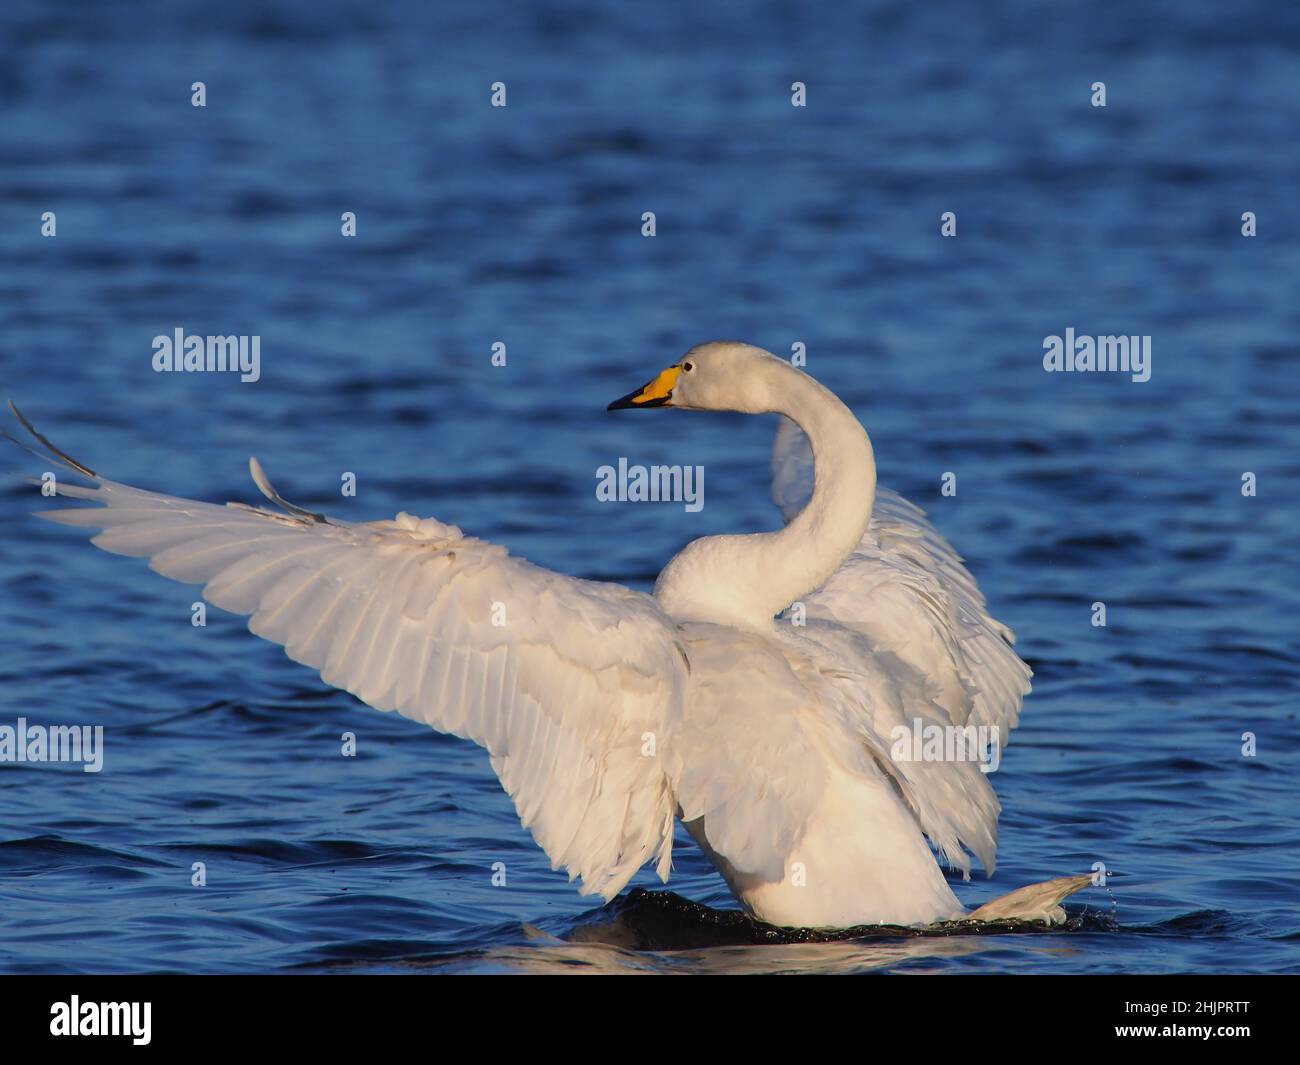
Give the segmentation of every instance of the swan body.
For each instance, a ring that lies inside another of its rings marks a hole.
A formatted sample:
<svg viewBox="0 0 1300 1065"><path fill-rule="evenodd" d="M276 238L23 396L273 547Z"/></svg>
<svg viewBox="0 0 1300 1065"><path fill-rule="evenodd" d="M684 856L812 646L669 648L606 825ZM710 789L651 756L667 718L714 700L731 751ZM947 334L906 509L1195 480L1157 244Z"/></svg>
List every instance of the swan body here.
<svg viewBox="0 0 1300 1065"><path fill-rule="evenodd" d="M613 584L572 579L535 566L437 520L410 516L353 525L285 503L252 459L253 480L278 509L205 503L136 489L101 477L54 448L19 415L45 450L90 480L90 487L59 482L59 494L100 505L46 512L51 520L100 530L93 541L107 551L150 558L151 569L178 580L201 584L210 603L250 617L249 628L378 710L393 710L484 746L525 827L584 892L610 899L649 861L668 880L675 819L680 818L750 913L771 924L813 927L927 923L965 915L932 851L969 877L972 853L992 873L999 805L977 762L898 758L891 739L898 728L982 726L1001 742L1016 723L1030 675L955 552L917 508L877 485L872 445L854 413L814 379L761 349L733 341L696 346L651 382L609 408L667 407L784 414L774 453L774 497L788 521L778 532L706 537L690 543L663 568L651 597ZM973 915L1058 920L1061 891L1048 888Z"/></svg>

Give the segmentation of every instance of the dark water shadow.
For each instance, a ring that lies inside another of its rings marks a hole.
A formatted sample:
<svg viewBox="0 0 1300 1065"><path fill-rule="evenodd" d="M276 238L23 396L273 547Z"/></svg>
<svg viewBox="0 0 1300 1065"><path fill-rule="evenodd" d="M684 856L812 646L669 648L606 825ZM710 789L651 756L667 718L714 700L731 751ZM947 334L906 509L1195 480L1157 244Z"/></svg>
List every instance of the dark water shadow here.
<svg viewBox="0 0 1300 1065"><path fill-rule="evenodd" d="M981 936L1052 934L1117 930L1115 916L1084 908L1066 907L1067 919L1064 925L1049 926L1041 922L1017 921L949 921L923 927L888 925L865 925L842 929L778 927L766 924L740 911L714 909L668 891L650 891L638 887L608 905L585 916L566 938L571 943L599 943L631 950L665 952L732 946L782 945L909 938L913 939Z"/></svg>

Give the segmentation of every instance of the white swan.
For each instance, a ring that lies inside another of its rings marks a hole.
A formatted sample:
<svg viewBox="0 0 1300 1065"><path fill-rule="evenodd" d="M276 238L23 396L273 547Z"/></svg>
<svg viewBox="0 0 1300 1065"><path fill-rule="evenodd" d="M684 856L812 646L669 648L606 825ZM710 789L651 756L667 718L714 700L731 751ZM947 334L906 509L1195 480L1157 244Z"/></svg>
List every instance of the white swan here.
<svg viewBox="0 0 1300 1065"><path fill-rule="evenodd" d="M373 707L398 712L482 745L526 826L554 863L582 880L581 891L611 899L647 860L668 880L675 817L680 817L750 913L776 925L838 927L880 923L919 924L966 916L930 849L969 876L970 852L992 873L999 804L977 762L894 758L894 727L983 725L1003 737L1015 725L1030 675L957 555L915 506L876 486L872 445L854 414L817 381L763 350L738 342L700 345L612 409L661 407L785 414L776 442L774 495L789 523L778 532L696 539L667 564L650 595L548 572L440 521L400 513L394 520L351 525L286 504L251 459L253 479L283 513L234 503L221 506L145 491L104 479L54 448L22 419L46 450L91 480L93 488L59 483L58 493L103 505L45 512L54 521L101 530L93 542L110 552L150 558L151 569L181 581L201 584L210 603L250 617L249 628ZM1059 899L1089 882L1086 875L1030 886L970 916L1060 919ZM802 624L775 616L798 602Z"/></svg>

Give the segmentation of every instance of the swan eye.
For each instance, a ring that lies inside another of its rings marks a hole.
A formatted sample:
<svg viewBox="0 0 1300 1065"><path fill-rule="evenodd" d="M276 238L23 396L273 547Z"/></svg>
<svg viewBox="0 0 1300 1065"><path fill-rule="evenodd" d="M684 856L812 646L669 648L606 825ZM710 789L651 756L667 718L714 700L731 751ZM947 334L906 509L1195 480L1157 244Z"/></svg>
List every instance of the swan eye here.
<svg viewBox="0 0 1300 1065"><path fill-rule="evenodd" d="M693 364L690 362L686 362L682 364L682 368L684 372L690 372L693 368Z"/></svg>

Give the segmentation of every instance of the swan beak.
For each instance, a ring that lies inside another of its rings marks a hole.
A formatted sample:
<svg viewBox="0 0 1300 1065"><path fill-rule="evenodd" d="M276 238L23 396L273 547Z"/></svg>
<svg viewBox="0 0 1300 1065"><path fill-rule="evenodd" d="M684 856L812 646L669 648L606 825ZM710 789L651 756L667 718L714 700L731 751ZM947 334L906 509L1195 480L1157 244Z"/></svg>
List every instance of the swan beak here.
<svg viewBox="0 0 1300 1065"><path fill-rule="evenodd" d="M652 381L640 389L618 399L608 405L607 410L611 411L615 410L669 406L673 388L681 371L680 367L674 366L663 371Z"/></svg>

